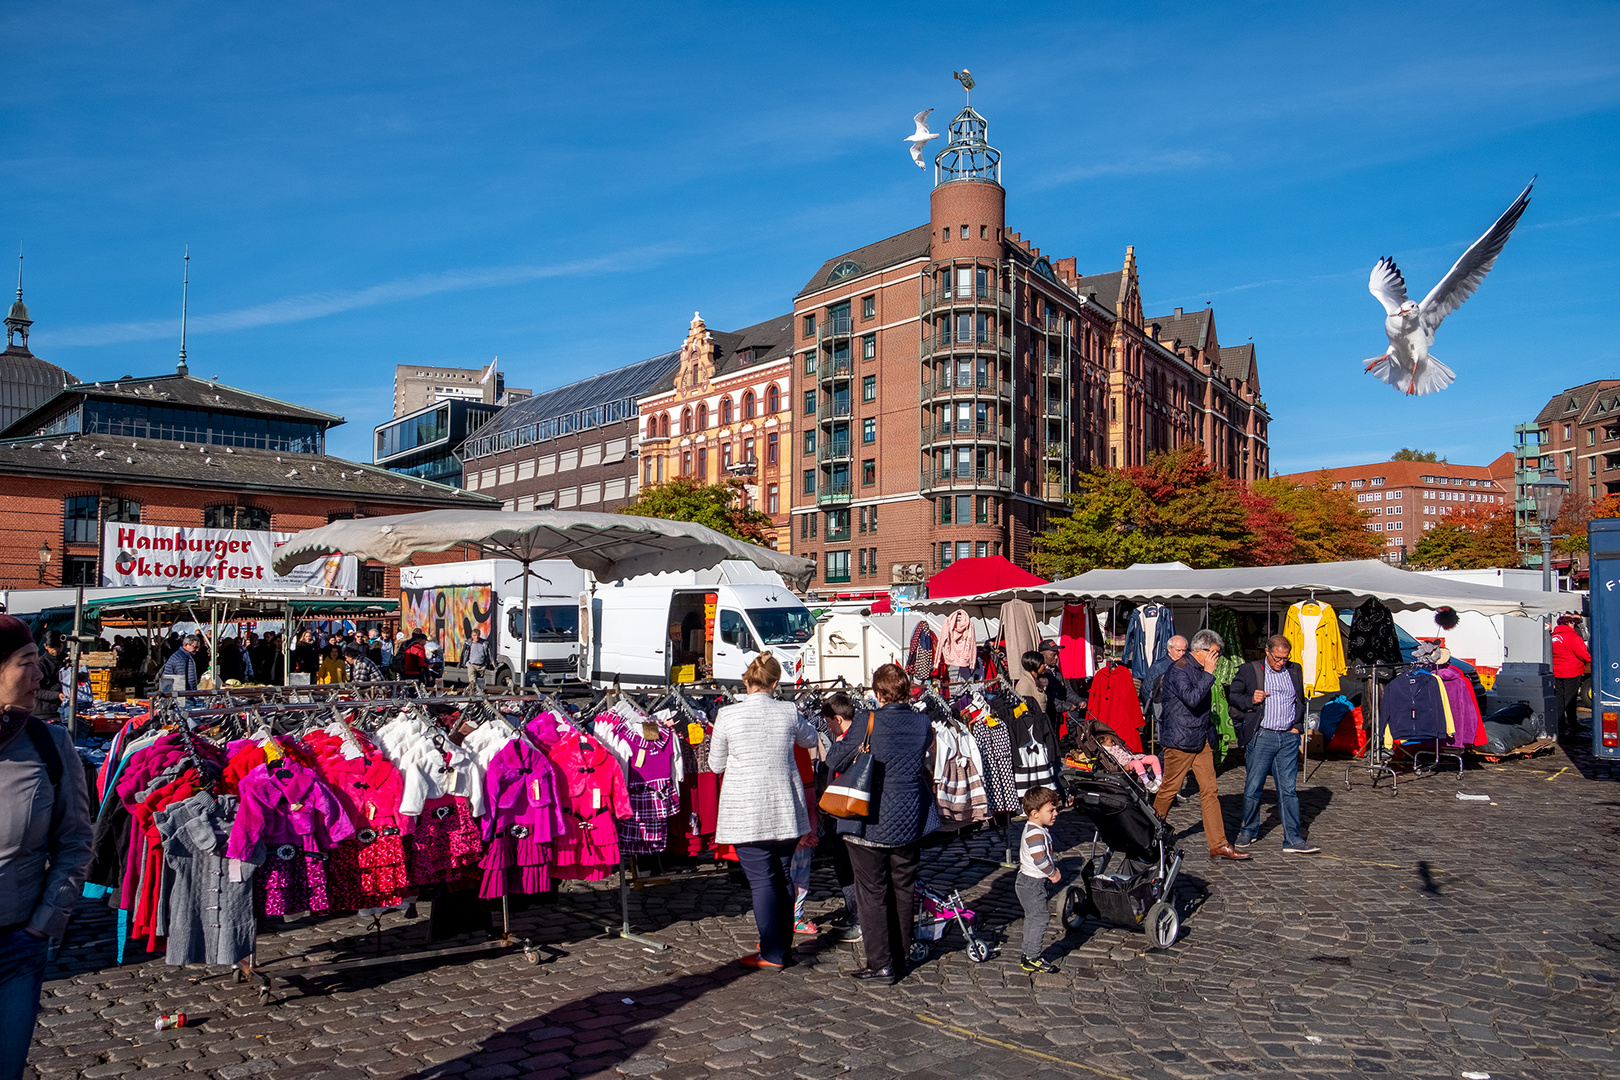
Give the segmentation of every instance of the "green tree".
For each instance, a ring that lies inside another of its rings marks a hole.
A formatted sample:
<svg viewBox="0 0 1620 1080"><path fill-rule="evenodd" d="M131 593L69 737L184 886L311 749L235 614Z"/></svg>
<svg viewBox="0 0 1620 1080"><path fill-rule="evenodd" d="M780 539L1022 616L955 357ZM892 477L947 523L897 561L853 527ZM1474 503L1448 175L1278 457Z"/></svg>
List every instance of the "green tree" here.
<svg viewBox="0 0 1620 1080"><path fill-rule="evenodd" d="M773 522L769 516L747 505L746 486L741 479L727 479L715 484L705 484L692 477L679 477L654 486L643 488L634 503L621 509L619 513L698 523L735 538L761 545L766 544Z"/></svg>
<svg viewBox="0 0 1620 1080"><path fill-rule="evenodd" d="M1447 459L1433 451L1420 451L1415 449L1403 447L1391 456L1390 461L1406 461L1426 463L1445 463Z"/></svg>
<svg viewBox="0 0 1620 1080"><path fill-rule="evenodd" d="M1276 563L1311 563L1376 558L1382 553L1382 546L1366 526L1372 517L1360 509L1349 489L1334 490L1331 472L1323 470L1311 485L1294 485L1280 479L1270 478L1257 480L1252 486L1253 495L1273 499L1276 509L1287 517L1290 544L1286 558L1275 558Z"/></svg>
<svg viewBox="0 0 1620 1080"><path fill-rule="evenodd" d="M1136 563L1179 561L1200 568L1238 565L1252 544L1249 516L1236 483L1207 464L1202 447L1192 444L1151 456L1147 465L1116 469L1098 468L1083 476L1079 491L1069 496L1070 515L1054 521L1034 539L1031 563L1035 571L1052 578L1071 576L1098 567L1126 567Z"/></svg>
<svg viewBox="0 0 1620 1080"><path fill-rule="evenodd" d="M1520 558L1516 546L1513 508L1507 504L1479 504L1444 516L1423 537L1409 557L1412 564L1423 569L1476 569L1520 566Z"/></svg>

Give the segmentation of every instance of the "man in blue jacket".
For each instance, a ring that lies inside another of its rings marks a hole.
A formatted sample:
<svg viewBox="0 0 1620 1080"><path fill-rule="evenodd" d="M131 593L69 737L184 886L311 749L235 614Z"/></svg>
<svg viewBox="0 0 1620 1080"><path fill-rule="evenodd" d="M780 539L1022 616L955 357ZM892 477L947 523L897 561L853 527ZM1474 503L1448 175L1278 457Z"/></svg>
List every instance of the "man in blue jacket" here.
<svg viewBox="0 0 1620 1080"><path fill-rule="evenodd" d="M1306 704L1301 665L1290 661L1291 646L1287 638L1277 634L1268 640L1266 659L1242 665L1236 673L1227 693L1232 716L1237 723L1239 744L1244 748L1246 775L1243 820L1235 843L1240 850L1249 847L1256 838L1260 817L1260 799L1268 774L1274 778L1284 831L1284 854L1318 854L1321 850L1304 840L1296 788Z"/></svg>
<svg viewBox="0 0 1620 1080"><path fill-rule="evenodd" d="M194 633L184 637L181 645L170 655L161 671L161 676L180 676L184 691L196 691L199 681L195 656L201 646L201 638Z"/></svg>
<svg viewBox="0 0 1620 1080"><path fill-rule="evenodd" d="M1227 840L1219 801L1211 743L1216 738L1211 703L1215 669L1224 644L1219 634L1207 629L1198 631L1191 640L1188 654L1172 665L1163 677L1160 740L1164 747L1164 773L1154 809L1164 819L1189 770L1193 772L1199 787L1204 828L1211 859L1248 860L1252 856L1233 847Z"/></svg>

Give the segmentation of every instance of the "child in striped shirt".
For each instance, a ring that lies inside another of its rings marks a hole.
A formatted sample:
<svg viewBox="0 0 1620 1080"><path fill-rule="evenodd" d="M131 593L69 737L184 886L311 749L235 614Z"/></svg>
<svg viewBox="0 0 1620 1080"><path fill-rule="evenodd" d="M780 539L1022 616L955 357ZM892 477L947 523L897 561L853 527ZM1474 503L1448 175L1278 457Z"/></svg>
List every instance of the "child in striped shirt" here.
<svg viewBox="0 0 1620 1080"><path fill-rule="evenodd" d="M1036 786L1023 795L1022 807L1029 819L1023 830L1020 846L1019 867L1015 890L1023 909L1024 919L1021 967L1024 972L1051 974L1060 971L1059 967L1042 958L1042 944L1049 917L1050 890L1060 879L1050 827L1055 823L1059 809L1057 792L1050 788Z"/></svg>

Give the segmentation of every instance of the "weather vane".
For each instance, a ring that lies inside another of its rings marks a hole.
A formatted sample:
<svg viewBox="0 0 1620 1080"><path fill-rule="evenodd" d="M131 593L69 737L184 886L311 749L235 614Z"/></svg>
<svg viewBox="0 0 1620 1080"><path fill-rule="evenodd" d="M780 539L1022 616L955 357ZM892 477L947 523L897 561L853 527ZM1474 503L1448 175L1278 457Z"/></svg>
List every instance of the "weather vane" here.
<svg viewBox="0 0 1620 1080"><path fill-rule="evenodd" d="M968 69L965 68L958 72L953 72L953 78L960 82L968 96L970 102L970 95L976 84Z"/></svg>

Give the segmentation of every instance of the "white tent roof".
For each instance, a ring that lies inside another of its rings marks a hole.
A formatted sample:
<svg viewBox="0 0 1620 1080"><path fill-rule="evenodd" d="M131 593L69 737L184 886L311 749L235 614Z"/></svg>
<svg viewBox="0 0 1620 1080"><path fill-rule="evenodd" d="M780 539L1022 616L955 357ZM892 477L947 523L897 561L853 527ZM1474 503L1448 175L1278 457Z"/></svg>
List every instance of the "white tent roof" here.
<svg viewBox="0 0 1620 1080"><path fill-rule="evenodd" d="M1531 615L1581 610L1581 595L1520 590L1446 579L1404 571L1374 559L1331 563L1197 570L1179 563L1135 565L1125 569L1099 569L1041 586L970 597L948 598L919 602L915 607L930 611L989 608L1015 596L1038 604L1040 599L1103 599L1140 601L1207 600L1232 604L1245 601L1278 604L1314 598L1337 607L1352 607L1373 596L1394 610L1435 609L1443 606L1490 615Z"/></svg>

